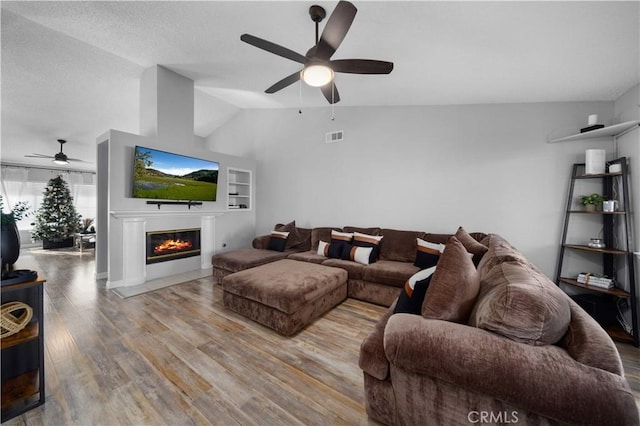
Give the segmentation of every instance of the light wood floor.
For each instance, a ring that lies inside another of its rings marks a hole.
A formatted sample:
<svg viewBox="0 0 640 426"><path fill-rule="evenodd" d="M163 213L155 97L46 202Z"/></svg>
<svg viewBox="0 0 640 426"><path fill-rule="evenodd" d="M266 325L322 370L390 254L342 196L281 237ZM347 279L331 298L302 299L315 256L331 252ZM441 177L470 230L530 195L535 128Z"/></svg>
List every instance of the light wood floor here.
<svg viewBox="0 0 640 426"><path fill-rule="evenodd" d="M119 424L178 425L188 424L245 425L356 425L375 424L367 418L364 408L362 373L357 364L360 343L386 309L375 305L349 299L291 339L285 338L264 327L224 309L221 288L205 278L125 299L105 289L104 282L94 282L93 250L83 252L28 250L21 255L21 261L36 263L47 279L45 286L45 310L46 404L6 423L10 425L52 424L111 425ZM640 407L640 350L628 345L619 345L628 378Z"/></svg>

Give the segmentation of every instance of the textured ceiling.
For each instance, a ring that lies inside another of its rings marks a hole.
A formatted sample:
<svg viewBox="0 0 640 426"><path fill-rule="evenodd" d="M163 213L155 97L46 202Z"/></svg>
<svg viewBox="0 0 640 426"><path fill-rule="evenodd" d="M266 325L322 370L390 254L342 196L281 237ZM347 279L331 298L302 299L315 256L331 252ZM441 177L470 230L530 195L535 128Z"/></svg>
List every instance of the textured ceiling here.
<svg viewBox="0 0 640 426"><path fill-rule="evenodd" d="M296 84L273 95L264 94L264 89L299 68L298 64L245 44L238 37L246 32L304 53L314 42L314 28L307 11L312 2L287 1L231 2L12 2L2 1L2 161L51 165L47 160L25 159L24 154L35 152L53 155L57 150L56 138L67 138L66 154L93 162L96 137L110 128L137 133L139 125L139 81L143 70L158 63L195 80L195 133L204 137L242 108L325 107L326 102L318 90ZM364 58L394 61L395 69L388 77L338 74L336 81L342 100L337 106L418 105L614 100L639 81L640 10L638 2L437 2L355 1L358 12L349 33L333 58ZM330 13L337 2L319 2Z"/></svg>

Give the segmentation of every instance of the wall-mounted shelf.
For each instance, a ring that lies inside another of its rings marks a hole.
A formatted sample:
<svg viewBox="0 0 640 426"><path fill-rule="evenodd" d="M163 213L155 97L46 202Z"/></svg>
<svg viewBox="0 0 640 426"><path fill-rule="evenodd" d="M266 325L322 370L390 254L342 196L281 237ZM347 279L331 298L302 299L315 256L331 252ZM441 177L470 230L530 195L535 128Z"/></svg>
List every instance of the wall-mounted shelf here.
<svg viewBox="0 0 640 426"><path fill-rule="evenodd" d="M565 142L589 139L617 136L639 125L639 120L633 120L609 126L599 129L587 132L575 134L569 136L548 140L549 143Z"/></svg>
<svg viewBox="0 0 640 426"><path fill-rule="evenodd" d="M228 168L227 181L227 195L228 197L227 210L239 210L250 211L252 208L252 171L233 168Z"/></svg>

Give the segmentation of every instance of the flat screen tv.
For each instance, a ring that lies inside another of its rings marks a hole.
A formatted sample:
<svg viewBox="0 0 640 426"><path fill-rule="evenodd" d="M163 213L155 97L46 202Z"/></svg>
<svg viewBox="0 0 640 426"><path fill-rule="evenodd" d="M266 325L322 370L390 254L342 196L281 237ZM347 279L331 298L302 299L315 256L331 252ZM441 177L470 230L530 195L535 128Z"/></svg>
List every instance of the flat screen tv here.
<svg viewBox="0 0 640 426"><path fill-rule="evenodd" d="M207 160L190 157L140 146L136 146L135 151L133 181L133 198L139 198L190 201L216 201L219 163Z"/></svg>

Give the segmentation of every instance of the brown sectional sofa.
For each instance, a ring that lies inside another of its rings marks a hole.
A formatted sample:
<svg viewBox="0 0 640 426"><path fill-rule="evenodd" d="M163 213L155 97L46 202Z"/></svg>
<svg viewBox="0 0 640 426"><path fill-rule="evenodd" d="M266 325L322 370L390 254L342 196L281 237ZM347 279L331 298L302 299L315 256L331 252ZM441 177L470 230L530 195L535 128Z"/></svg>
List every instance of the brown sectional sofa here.
<svg viewBox="0 0 640 426"><path fill-rule="evenodd" d="M298 236L294 240L294 245L289 247L283 252L267 250L270 235L256 237L252 243L253 249L243 249L214 255L212 259L214 281L222 284L222 278L229 274L286 258L301 261L315 263L345 269L348 273L348 297L365 301L384 306L390 306L397 297L407 280L420 269L413 265L416 254L416 237L434 243L445 243L453 234L436 234L419 231L410 231L371 227L344 226L346 227L322 227L311 229L295 227ZM370 235L384 235L380 248L380 256L377 262L365 265L350 261L319 256L317 250L319 241L330 242L332 230L352 233L357 232ZM478 241L487 235L483 233L470 233L472 237ZM279 225L274 228L278 230L284 229L293 230L292 224Z"/></svg>
<svg viewBox="0 0 640 426"><path fill-rule="evenodd" d="M445 257L449 248L448 244L428 287L420 315L403 313L394 314L395 301L361 345L359 364L363 371L367 414L372 418L386 425L445 425L479 423L504 424L511 423L545 425L555 424L637 425L639 421L635 399L626 381L617 349L609 337L598 324L508 242L496 235L488 235L482 242L489 249L475 269L467 268L470 278L456 280L463 267L450 262L449 286L460 293L459 286L476 286L474 304L455 311L456 301L437 300L442 287L434 288L434 281L443 282ZM444 312L447 320L433 319Z"/></svg>
<svg viewBox="0 0 640 426"><path fill-rule="evenodd" d="M376 228L297 228L297 238L283 253L266 250L269 236L254 238L253 248L213 256L214 276L219 281L229 274L285 258L339 268L348 271L348 296L390 307L361 346L359 364L363 371L366 409L370 418L387 425L441 425L478 423L555 425L560 424L594 424L639 425L638 411L634 397L625 378L619 354L611 339L593 319L503 238L493 234L474 233L462 243L450 235ZM448 243L433 275L422 306L422 315L393 312L406 280L419 269L413 265L417 238L436 243ZM317 249L319 240L330 241L331 229L384 236L378 262L369 265L318 256ZM472 264L468 251L474 240L484 245L483 256L476 255ZM450 256L456 249L459 257L451 261ZM472 286L457 292L456 285ZM318 299L323 310L330 305ZM256 308L240 305L240 310Z"/></svg>

